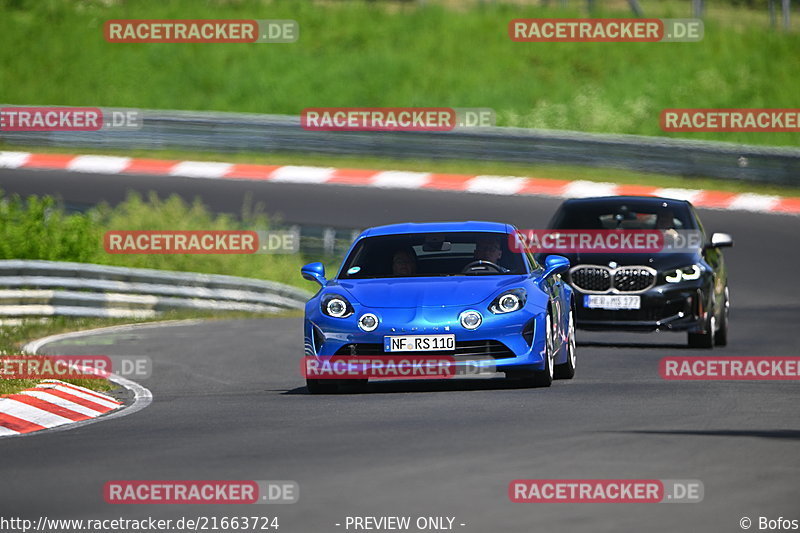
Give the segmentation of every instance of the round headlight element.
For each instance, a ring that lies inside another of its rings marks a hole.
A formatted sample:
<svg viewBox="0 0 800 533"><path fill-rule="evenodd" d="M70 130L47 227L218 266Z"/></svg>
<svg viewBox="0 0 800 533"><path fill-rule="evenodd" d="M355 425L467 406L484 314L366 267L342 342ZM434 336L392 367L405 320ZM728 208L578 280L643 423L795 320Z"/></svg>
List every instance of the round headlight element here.
<svg viewBox="0 0 800 533"><path fill-rule="evenodd" d="M507 294L503 296L499 299L498 305L500 310L504 312L511 312L517 310L520 306L520 299L517 295L513 294Z"/></svg>
<svg viewBox="0 0 800 533"><path fill-rule="evenodd" d="M468 310L461 313L459 317L460 324L466 329L471 330L477 329L481 325L482 321L482 315L478 311L472 310Z"/></svg>
<svg viewBox="0 0 800 533"><path fill-rule="evenodd" d="M347 312L347 306L346 302L339 298L332 298L327 302L326 306L326 310L329 315L336 318L343 317Z"/></svg>
<svg viewBox="0 0 800 533"><path fill-rule="evenodd" d="M361 329L366 332L370 332L375 330L378 327L379 321L377 316L371 313L366 313L359 318L358 324Z"/></svg>

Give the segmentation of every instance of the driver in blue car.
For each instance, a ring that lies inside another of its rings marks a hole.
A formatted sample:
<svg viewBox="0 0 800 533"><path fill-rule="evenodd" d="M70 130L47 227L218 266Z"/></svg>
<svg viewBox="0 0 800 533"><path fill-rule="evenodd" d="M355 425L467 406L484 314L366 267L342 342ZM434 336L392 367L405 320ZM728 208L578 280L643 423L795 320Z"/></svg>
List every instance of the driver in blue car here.
<svg viewBox="0 0 800 533"><path fill-rule="evenodd" d="M414 276L417 272L417 268L416 255L411 247L405 247L397 250L393 253L392 260L392 273L396 276Z"/></svg>
<svg viewBox="0 0 800 533"><path fill-rule="evenodd" d="M501 241L499 237L485 236L481 236L476 241L476 246L473 255L473 260L486 261L498 266L501 270L501 272L508 272L509 270L501 265L500 262L503 252Z"/></svg>

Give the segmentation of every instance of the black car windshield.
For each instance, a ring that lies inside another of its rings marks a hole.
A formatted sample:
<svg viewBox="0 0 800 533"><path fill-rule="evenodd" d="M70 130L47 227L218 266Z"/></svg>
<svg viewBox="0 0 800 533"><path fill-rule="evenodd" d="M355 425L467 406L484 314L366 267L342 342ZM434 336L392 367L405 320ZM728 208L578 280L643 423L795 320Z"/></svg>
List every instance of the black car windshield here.
<svg viewBox="0 0 800 533"><path fill-rule="evenodd" d="M682 205L672 205L657 201L651 202L634 201L630 202L611 202L606 201L597 203L579 202L563 205L550 224L551 229L578 230L691 230L698 229L688 208Z"/></svg>
<svg viewBox="0 0 800 533"><path fill-rule="evenodd" d="M503 233L485 232L454 232L450 233L427 233L391 235L368 237L361 240L346 259L339 277L345 279L478 275L502 275L523 274L527 272L523 254L510 250L508 235Z"/></svg>

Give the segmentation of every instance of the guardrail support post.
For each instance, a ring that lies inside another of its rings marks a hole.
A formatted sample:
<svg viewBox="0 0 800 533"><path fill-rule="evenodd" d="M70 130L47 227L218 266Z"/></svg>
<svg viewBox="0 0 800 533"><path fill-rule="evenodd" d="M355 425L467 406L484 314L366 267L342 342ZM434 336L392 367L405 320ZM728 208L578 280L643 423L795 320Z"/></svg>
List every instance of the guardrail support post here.
<svg viewBox="0 0 800 533"><path fill-rule="evenodd" d="M790 12L791 0L782 0L782 7L783 23L784 29L788 31L790 28Z"/></svg>
<svg viewBox="0 0 800 533"><path fill-rule="evenodd" d="M323 250L326 255L334 255L335 249L335 229L331 228L325 228L323 232Z"/></svg>

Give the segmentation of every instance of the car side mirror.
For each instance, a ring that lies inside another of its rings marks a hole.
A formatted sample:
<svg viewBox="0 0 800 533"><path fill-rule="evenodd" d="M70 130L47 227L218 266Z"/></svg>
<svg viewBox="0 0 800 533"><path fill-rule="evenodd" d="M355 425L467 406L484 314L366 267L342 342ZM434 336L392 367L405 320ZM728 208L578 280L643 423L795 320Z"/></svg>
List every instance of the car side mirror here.
<svg viewBox="0 0 800 533"><path fill-rule="evenodd" d="M732 247L734 243L731 235L724 233L713 233L711 237L710 242L708 246L710 248L715 248Z"/></svg>
<svg viewBox="0 0 800 533"><path fill-rule="evenodd" d="M549 255L545 260L545 270L543 275L543 279L547 279L551 276L565 272L569 269L570 265L569 259L559 255Z"/></svg>
<svg viewBox="0 0 800 533"><path fill-rule="evenodd" d="M324 265L320 262L314 262L304 265L301 269L301 274L304 279L317 282L323 287L327 282L325 275L325 270Z"/></svg>

